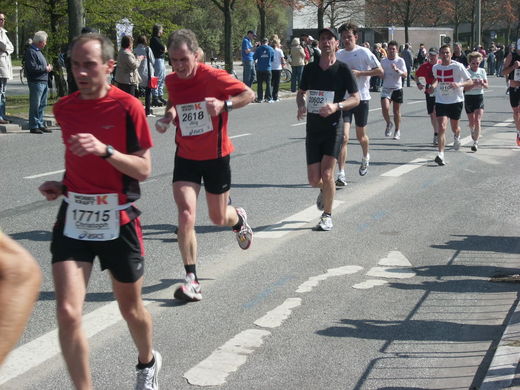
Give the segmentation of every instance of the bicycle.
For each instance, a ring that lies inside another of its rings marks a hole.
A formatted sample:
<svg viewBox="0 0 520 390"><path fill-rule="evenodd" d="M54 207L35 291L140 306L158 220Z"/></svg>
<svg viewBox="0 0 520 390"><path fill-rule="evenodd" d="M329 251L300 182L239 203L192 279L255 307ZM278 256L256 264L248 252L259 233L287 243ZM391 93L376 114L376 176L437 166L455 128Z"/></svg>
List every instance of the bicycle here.
<svg viewBox="0 0 520 390"><path fill-rule="evenodd" d="M292 77L292 72L288 69L286 67L282 67L284 68L281 70L280 78L280 82L284 83L290 81Z"/></svg>
<svg viewBox="0 0 520 390"><path fill-rule="evenodd" d="M214 57L213 57L211 58L210 59L210 65L215 68L218 69L224 69L225 71L225 67L216 63L218 59ZM231 74L232 74L234 78L238 79L238 77L235 71L233 69Z"/></svg>

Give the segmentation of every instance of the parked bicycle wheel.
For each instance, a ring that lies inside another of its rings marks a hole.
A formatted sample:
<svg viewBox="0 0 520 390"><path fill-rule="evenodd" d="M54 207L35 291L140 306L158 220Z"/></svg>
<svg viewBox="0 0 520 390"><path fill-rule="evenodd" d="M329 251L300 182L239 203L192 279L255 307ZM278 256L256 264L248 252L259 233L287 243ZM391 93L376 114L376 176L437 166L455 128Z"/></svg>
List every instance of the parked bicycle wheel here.
<svg viewBox="0 0 520 390"><path fill-rule="evenodd" d="M24 67L22 67L19 72L20 81L22 85L25 85L27 80L26 77L25 72L23 68Z"/></svg>
<svg viewBox="0 0 520 390"><path fill-rule="evenodd" d="M282 70L280 76L280 81L283 83L288 82L291 80L292 76L292 72L289 70L285 68L283 69Z"/></svg>

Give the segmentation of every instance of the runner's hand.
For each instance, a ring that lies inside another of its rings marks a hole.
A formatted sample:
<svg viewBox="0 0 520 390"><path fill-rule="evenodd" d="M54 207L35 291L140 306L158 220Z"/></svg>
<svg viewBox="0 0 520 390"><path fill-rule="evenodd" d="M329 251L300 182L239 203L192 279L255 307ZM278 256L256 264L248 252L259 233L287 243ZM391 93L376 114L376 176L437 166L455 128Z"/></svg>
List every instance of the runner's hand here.
<svg viewBox="0 0 520 390"><path fill-rule="evenodd" d="M56 199L61 195L63 195L63 185L61 182L53 181L47 181L38 187L40 188L38 188L42 195L49 201L55 200Z"/></svg>
<svg viewBox="0 0 520 390"><path fill-rule="evenodd" d="M338 110L338 105L335 103L328 103L320 108L319 113L320 116L323 117L327 117L332 114Z"/></svg>
<svg viewBox="0 0 520 390"><path fill-rule="evenodd" d="M155 126L156 131L162 134L166 132L171 122L171 118L170 116L166 116L156 121Z"/></svg>
<svg viewBox="0 0 520 390"><path fill-rule="evenodd" d="M217 116L224 111L224 108L225 102L221 100L217 99L213 97L206 97L205 99L208 112L211 117L213 117Z"/></svg>
<svg viewBox="0 0 520 390"><path fill-rule="evenodd" d="M80 133L70 136L68 143L68 147L71 152L76 155L82 157L91 154L93 154L97 156L101 156L105 155L107 146L90 133Z"/></svg>

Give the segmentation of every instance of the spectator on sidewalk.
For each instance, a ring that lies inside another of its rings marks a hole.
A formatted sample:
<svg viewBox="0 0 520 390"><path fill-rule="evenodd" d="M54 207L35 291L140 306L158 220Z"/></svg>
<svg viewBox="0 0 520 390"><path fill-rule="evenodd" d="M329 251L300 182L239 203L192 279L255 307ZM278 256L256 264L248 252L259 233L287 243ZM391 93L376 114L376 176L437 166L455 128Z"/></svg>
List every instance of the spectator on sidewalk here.
<svg viewBox="0 0 520 390"><path fill-rule="evenodd" d="M299 87L305 62L305 52L303 48L300 44L300 40L298 37L294 37L291 43L291 47L290 51L292 72L291 85L291 92L296 92Z"/></svg>
<svg viewBox="0 0 520 390"><path fill-rule="evenodd" d="M152 93L151 80L154 75L154 68L155 58L151 49L148 45L148 40L146 35L140 35L137 40L137 45L133 53L138 57L144 57L138 68L138 72L140 77L139 89L144 91L145 101L145 112L147 116L152 115L150 110Z"/></svg>
<svg viewBox="0 0 520 390"><path fill-rule="evenodd" d="M256 71L253 57L255 50L254 39L256 38L256 34L253 30L249 30L244 38L243 37L241 51L243 66L243 82L250 88L256 77Z"/></svg>
<svg viewBox="0 0 520 390"><path fill-rule="evenodd" d="M162 42L160 37L163 35L163 27L159 24L154 24L152 32L152 36L150 40L150 47L153 53L154 59L154 74L158 79L158 88L152 89L152 106L161 106L166 105L166 101L163 97L164 82L166 73L164 57L166 52L166 46Z"/></svg>
<svg viewBox="0 0 520 390"><path fill-rule="evenodd" d="M121 47L117 59L117 66L115 78L118 88L131 95L136 97L136 90L140 80L139 74L137 69L144 58L144 56L140 56L136 57L133 52L133 38L130 36L123 36L121 40Z"/></svg>
<svg viewBox="0 0 520 390"><path fill-rule="evenodd" d="M34 36L32 44L27 48L24 63L28 82L29 90L29 127L31 133L36 134L50 133L52 130L46 128L44 120L44 109L47 104L49 74L52 70L52 65L47 63L46 59L42 52L46 45L48 36L46 32L42 31L37 31Z"/></svg>
<svg viewBox="0 0 520 390"><path fill-rule="evenodd" d="M6 18L4 14L0 13L0 124L6 124L10 122L6 118L5 106L6 102L6 88L7 80L12 79L13 76L12 71L11 54L13 53L14 49L13 45L7 36L7 32L4 27Z"/></svg>
<svg viewBox="0 0 520 390"><path fill-rule="evenodd" d="M282 70L285 65L284 53L281 48L281 44L280 39L276 37L272 40L271 45L274 51L274 58L272 64L272 68L271 72L272 76L272 98L275 102L280 100L278 96L280 80Z"/></svg>
<svg viewBox="0 0 520 390"><path fill-rule="evenodd" d="M264 97L263 88L263 83L266 82L265 102L271 103L273 102L271 90L271 77L272 63L274 59L274 49L268 45L268 39L263 37L261 46L257 48L253 56L256 61L257 69L257 78L258 82L257 87L257 97L256 102L262 102Z"/></svg>
<svg viewBox="0 0 520 390"><path fill-rule="evenodd" d="M401 53L401 56L405 62L406 66L407 75L406 77L406 81L407 87L410 87L410 83L411 73L413 65L414 60L412 51L410 48L410 43L405 43L404 48Z"/></svg>

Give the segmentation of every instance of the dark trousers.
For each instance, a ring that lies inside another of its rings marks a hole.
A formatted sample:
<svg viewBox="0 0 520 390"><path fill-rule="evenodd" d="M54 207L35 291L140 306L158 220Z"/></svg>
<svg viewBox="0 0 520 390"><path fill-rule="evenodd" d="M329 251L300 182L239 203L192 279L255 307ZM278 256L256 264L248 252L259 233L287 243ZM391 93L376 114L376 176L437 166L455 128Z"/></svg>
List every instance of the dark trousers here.
<svg viewBox="0 0 520 390"><path fill-rule="evenodd" d="M278 98L279 86L280 82L281 70L273 70L271 71L272 77L271 83L272 87L272 98L275 100L279 99Z"/></svg>
<svg viewBox="0 0 520 390"><path fill-rule="evenodd" d="M134 96L136 95L136 85L131 84L127 84L117 83L117 87L125 92L126 92L131 95Z"/></svg>
<svg viewBox="0 0 520 390"><path fill-rule="evenodd" d="M271 71L269 70L267 71L257 71L257 79L258 85L257 83L258 99L260 101L262 101L264 96L263 91L263 84L265 81L266 85L265 98L266 100L270 100L272 99L271 88Z"/></svg>

